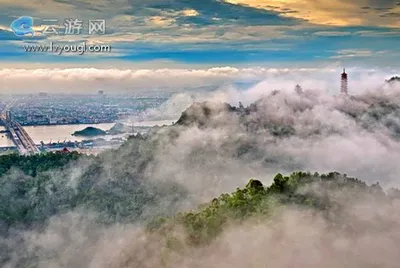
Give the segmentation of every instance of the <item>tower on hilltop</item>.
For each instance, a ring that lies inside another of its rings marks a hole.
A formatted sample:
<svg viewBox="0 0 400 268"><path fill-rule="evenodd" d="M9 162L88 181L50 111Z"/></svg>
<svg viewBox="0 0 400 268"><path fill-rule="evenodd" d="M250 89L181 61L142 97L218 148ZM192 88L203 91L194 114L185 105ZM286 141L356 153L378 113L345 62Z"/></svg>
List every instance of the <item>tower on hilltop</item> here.
<svg viewBox="0 0 400 268"><path fill-rule="evenodd" d="M343 73L341 75L341 92L342 94L346 94L347 96L348 92L348 76L345 70L346 69L343 69Z"/></svg>

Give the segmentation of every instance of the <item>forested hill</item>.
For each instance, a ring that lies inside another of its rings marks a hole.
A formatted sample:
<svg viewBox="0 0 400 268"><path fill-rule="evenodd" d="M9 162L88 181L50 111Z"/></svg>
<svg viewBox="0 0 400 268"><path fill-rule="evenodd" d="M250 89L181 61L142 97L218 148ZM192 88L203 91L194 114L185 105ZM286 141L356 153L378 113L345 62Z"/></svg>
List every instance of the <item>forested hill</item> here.
<svg viewBox="0 0 400 268"><path fill-rule="evenodd" d="M221 128L234 126L242 131L251 135L256 135L267 132L271 135L277 137L285 137L297 135L308 136L317 136L321 134L340 133L344 129L337 129L331 126L325 128L321 128L321 124L326 124L323 122L307 122L301 121L320 106L325 106L333 112L339 113L351 121L356 125L368 131L373 131L377 127L383 127L395 137L400 138L400 125L396 119L400 117L400 103L395 99L390 99L386 97L362 95L350 96L329 101L319 100L310 92L295 96L277 91L264 96L246 107L239 103L239 108L226 103L214 102L199 102L195 103L185 110L175 125L182 126L196 126L202 128ZM397 81L398 78L392 78L391 81ZM303 130L307 126L306 132Z"/></svg>
<svg viewBox="0 0 400 268"><path fill-rule="evenodd" d="M158 218L149 223L148 227L151 232L161 232L167 235L177 226L183 226L186 232L185 238L180 243L197 246L209 243L231 225L240 224L252 219L268 222L270 218L286 208L294 208L298 210L310 211L314 213L321 214L331 227L353 234L370 231L371 229L362 229L356 216L352 217L347 214L352 210L352 206L372 204L374 208L389 206L396 200L400 200L400 190L392 188L386 192L380 187L379 182L370 186L360 180L335 172L326 174L295 172L286 177L278 173L270 186L264 186L260 181L251 179L245 188L239 188L231 194L223 194L209 203L200 206L198 210L179 214L173 218ZM370 222L370 227L382 225L387 219L383 216L378 216Z"/></svg>
<svg viewBox="0 0 400 268"><path fill-rule="evenodd" d="M193 250L204 250L229 234L230 230L238 228L243 233L242 227L260 225L275 231L284 241L297 238L288 237L279 228L286 226L285 214L295 212L295 219L301 226L304 219L310 220L311 227L319 221L325 222L324 232L328 238L333 234L361 240L365 234L379 232L397 227L397 223L387 211L398 210L397 204L400 200L400 190L392 189L385 192L378 183L369 186L360 180L335 172L326 174L295 172L287 176L276 174L271 185L265 186L258 180L251 179L244 188L239 188L233 193L221 195L191 211L178 213L174 216L158 217L159 210L153 211L152 217L147 217L146 231L130 238L122 256L111 258L111 262L121 263L114 267L177 267L183 267L188 257L192 258ZM96 211L102 216L82 227L71 226L73 233L84 228L93 229L98 232L95 241L99 240L107 231L98 225L108 226L113 223L133 223L138 221L146 207L152 207L165 201L170 202L171 195L175 195L175 201L185 199L184 195L176 195L177 186L166 189L166 185L147 187L136 184L137 189L130 184L120 182L101 184L95 183L89 174L79 178L77 187L72 189L64 182L52 177L45 171L40 171L33 177L20 176L11 179L5 175L0 178L1 187L0 220L14 229L32 223L42 223L33 229L39 235L48 235L46 222L53 216L62 215L80 208ZM17 267L41 267L40 260L53 259L52 255L43 255L41 247L31 248L22 231L21 235L14 232L14 239L25 242L16 247L0 237L0 246L5 250L0 253L0 265L11 259L12 251L19 251L24 257L16 260ZM368 214L357 215L359 207L367 208ZM276 241L260 232L258 239ZM82 256L87 257L88 250L85 246ZM152 257L150 259L139 257L144 253ZM236 240L235 245L242 248L242 242ZM54 159L62 156L46 155ZM3 230L3 236L8 237L7 231ZM64 253L67 249L62 247L60 251ZM89 234L87 229L83 235ZM58 159L53 165L59 164ZM203 261L209 261L207 256ZM134 248L127 245L134 244ZM50 247L46 251L52 252ZM98 171L92 170L96 175ZM63 240L61 246L67 241Z"/></svg>
<svg viewBox="0 0 400 268"><path fill-rule="evenodd" d="M176 202L179 197L184 198L185 189L174 183L155 183L144 181L141 169L140 155L131 148L130 153L137 158L136 163L129 166L115 165L106 165L108 159L115 159L122 151L109 151L99 156L87 156L75 152L69 153L60 152L26 156L21 156L15 154L0 156L0 237L6 233L8 229L17 226L23 226L42 225L53 216L81 209L96 212L99 216L99 222L110 224L121 222L136 222L151 217L152 213L145 214L144 211L164 206L160 203L162 202L174 212L174 205L168 206L169 202Z"/></svg>

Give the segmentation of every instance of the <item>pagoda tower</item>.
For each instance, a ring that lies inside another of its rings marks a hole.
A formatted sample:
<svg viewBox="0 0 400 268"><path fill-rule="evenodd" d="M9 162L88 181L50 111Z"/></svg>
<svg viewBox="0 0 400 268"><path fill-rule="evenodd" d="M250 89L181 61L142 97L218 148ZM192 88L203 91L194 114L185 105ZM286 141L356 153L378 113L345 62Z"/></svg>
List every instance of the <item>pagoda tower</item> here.
<svg viewBox="0 0 400 268"><path fill-rule="evenodd" d="M343 69L343 73L341 75L341 94L343 94L347 95L348 93L348 75L345 70L346 69Z"/></svg>

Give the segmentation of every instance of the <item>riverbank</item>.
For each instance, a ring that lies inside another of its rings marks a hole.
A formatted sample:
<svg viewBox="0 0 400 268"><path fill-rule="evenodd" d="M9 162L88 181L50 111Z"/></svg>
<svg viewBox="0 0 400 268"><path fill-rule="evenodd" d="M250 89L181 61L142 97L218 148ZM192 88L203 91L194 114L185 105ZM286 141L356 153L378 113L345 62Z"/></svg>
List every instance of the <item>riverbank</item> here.
<svg viewBox="0 0 400 268"><path fill-rule="evenodd" d="M111 122L113 123L90 124L81 124L59 125L30 126L23 126L26 131L36 144L40 144L42 142L46 144L50 143L67 142L69 141L74 142L80 142L89 138L85 137L71 136L75 131L79 131L88 127L95 127L104 131L110 130L117 122ZM160 120L156 121L147 121L133 122L133 127L131 122L127 123L123 122L128 126L132 127L132 133L134 133L136 128L148 128L156 126L171 125L173 122L173 120ZM7 138L5 133L0 135L0 147L13 147L14 145L11 140ZM95 139L101 139L110 140L114 138L124 138L128 133L124 134L110 135L100 136L96 136ZM0 125L0 131L4 131L6 129Z"/></svg>
<svg viewBox="0 0 400 268"><path fill-rule="evenodd" d="M28 123L20 124L25 127L43 126L63 126L68 125L90 125L107 124L114 124L117 122L113 121L104 121L102 122L88 122L64 123L46 123L40 124L42 123L32 124Z"/></svg>

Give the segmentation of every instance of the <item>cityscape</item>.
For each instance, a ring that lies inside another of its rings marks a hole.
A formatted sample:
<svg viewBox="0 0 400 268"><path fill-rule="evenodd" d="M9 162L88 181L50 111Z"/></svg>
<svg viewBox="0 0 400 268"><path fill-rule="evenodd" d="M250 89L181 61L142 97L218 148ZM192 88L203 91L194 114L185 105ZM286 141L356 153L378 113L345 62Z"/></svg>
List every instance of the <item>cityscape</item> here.
<svg viewBox="0 0 400 268"><path fill-rule="evenodd" d="M13 116L23 126L38 125L84 124L113 123L115 121L134 116L139 117L142 112L148 109L159 107L162 103L166 101L167 97L141 97L136 96L128 97L121 95L106 95L102 90L96 95L62 95L42 93L24 96L14 96L10 97L4 96L0 104L0 109L4 108L7 104L7 102L12 100L16 103L9 109Z"/></svg>
<svg viewBox="0 0 400 268"><path fill-rule="evenodd" d="M62 95L50 94L42 92L34 95L8 96L2 99L0 109L3 111L0 124L6 128L0 132L3 137L12 141L13 146L0 146L0 150L4 153L16 151L23 155L58 150L78 150L85 153L84 149L103 148L115 148L122 144L128 136L137 133L144 133L149 130L149 126L140 126L136 127L122 124L126 119L135 118L140 123L143 119L143 112L149 109L155 109L161 106L167 99L166 97L153 97L133 96L129 98L119 95L106 95L102 90L95 95ZM72 125L76 127L89 125L94 126L107 126L113 135L106 137L106 133L101 137L86 137L85 139L73 137L73 133L64 133L65 139L57 140L58 136L50 137L50 141L43 140L34 142L23 127L53 126L55 127L63 125L67 126Z"/></svg>

